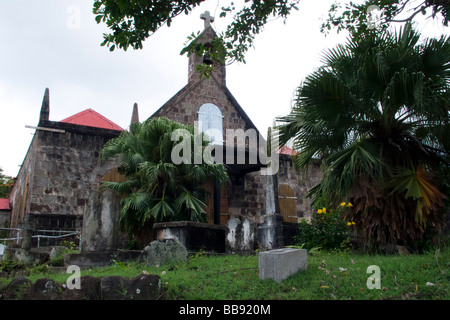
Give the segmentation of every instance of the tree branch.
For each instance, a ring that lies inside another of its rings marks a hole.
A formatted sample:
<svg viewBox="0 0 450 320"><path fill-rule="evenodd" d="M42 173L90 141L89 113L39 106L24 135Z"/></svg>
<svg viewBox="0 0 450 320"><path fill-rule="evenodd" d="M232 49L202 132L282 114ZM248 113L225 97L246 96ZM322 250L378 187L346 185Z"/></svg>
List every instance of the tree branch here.
<svg viewBox="0 0 450 320"><path fill-rule="evenodd" d="M407 18L400 20L390 20L390 22L400 22L398 23L404 22L408 22L412 20L417 14L423 11L423 9L430 7L431 5L423 5L427 2L425 0L421 5L417 7L415 8L417 9L419 7L421 8L419 9L412 14L412 15ZM401 12L400 10L399 12ZM403 8L402 9L403 11Z"/></svg>

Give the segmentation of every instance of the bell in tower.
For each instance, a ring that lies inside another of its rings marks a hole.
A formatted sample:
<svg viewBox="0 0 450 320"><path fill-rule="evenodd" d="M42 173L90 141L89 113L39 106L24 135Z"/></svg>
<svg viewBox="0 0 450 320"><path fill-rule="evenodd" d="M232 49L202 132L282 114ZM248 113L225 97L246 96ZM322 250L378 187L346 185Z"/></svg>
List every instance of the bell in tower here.
<svg viewBox="0 0 450 320"><path fill-rule="evenodd" d="M216 79L220 81L225 85L225 66L223 62L213 50L215 50L213 43L217 39L217 35L211 26L211 22L214 22L214 18L210 15L209 11L206 11L199 16L204 22L204 30L194 41L194 42L202 45L204 50L203 54L199 55L195 52L189 52L189 73L188 78L189 82L198 80L201 77L199 72L197 72L197 66L204 65L212 67L212 74Z"/></svg>
<svg viewBox="0 0 450 320"><path fill-rule="evenodd" d="M205 52L203 56L203 63L207 65L212 65L213 63L213 61L209 52Z"/></svg>

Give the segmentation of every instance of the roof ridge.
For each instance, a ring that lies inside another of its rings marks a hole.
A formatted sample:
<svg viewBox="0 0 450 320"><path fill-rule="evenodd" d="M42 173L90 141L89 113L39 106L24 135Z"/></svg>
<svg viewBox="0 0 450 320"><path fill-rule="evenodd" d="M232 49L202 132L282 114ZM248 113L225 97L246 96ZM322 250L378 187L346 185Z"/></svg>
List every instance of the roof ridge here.
<svg viewBox="0 0 450 320"><path fill-rule="evenodd" d="M112 121L96 111L92 108L88 108L64 119L59 122L61 122L87 126L94 127L123 131L124 129ZM81 118L87 115L91 115L95 119L89 119L93 121L91 121ZM108 124L97 123L99 122L95 120L99 120ZM76 121L80 119L82 121Z"/></svg>
<svg viewBox="0 0 450 320"><path fill-rule="evenodd" d="M93 112L97 115L100 116L100 117L114 126L116 126L121 127L119 126L112 121L96 111L94 109L90 108L88 109L86 109L91 111Z"/></svg>

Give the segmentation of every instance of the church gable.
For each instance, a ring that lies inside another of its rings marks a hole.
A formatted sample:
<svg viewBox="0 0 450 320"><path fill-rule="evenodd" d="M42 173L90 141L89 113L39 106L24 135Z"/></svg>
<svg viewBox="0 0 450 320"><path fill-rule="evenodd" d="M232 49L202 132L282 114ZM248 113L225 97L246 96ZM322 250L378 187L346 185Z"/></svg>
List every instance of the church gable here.
<svg viewBox="0 0 450 320"><path fill-rule="evenodd" d="M245 130L252 129L257 130L255 126L251 121L226 87L222 86L212 76L208 79L204 78L196 82L190 82L157 111L151 117L166 117L172 120L189 125L194 125L199 119L199 112L201 107L206 104L211 104L216 106L221 111L223 119L223 123L222 127L224 131L227 129L241 129Z"/></svg>
<svg viewBox="0 0 450 320"><path fill-rule="evenodd" d="M258 130L226 86L225 69L225 65L218 61L209 61L208 64L212 65L212 70L211 75L207 78L196 71L196 66L205 62L206 55L202 57L195 54L190 54L188 66L188 84L177 93L150 117L166 117L172 120L188 125L193 125L199 121L199 115L200 108L205 105L213 105L219 109L223 119L221 129L224 135L221 141L225 141L225 134L227 129L240 129L244 130L253 129L260 137ZM217 36L206 18L205 17L205 29L196 40L205 45L212 41Z"/></svg>

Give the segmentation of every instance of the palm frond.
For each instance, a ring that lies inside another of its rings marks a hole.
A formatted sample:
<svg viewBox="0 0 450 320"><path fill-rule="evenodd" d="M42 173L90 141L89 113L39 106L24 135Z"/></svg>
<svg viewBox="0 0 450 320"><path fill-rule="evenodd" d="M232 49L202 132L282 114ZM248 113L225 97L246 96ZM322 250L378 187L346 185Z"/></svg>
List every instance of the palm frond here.
<svg viewBox="0 0 450 320"><path fill-rule="evenodd" d="M151 216L153 216L156 222L160 222L165 220L166 219L171 219L169 218L175 214L174 208L173 210L171 203L166 199L158 199L158 200L154 206L150 209Z"/></svg>
<svg viewBox="0 0 450 320"><path fill-rule="evenodd" d="M186 189L178 196L178 197L175 201L176 209L179 213L183 212L187 213L189 220L194 221L198 221L203 222L204 220L205 210L206 204L192 194Z"/></svg>
<svg viewBox="0 0 450 320"><path fill-rule="evenodd" d="M405 198L410 198L416 202L416 221L424 224L429 213L438 209L443 205L443 199L446 197L439 190L430 180L427 176L426 172L421 168L415 169L400 167L394 169L394 174L391 180L387 182L386 187L392 189L391 194L395 192L405 193Z"/></svg>
<svg viewBox="0 0 450 320"><path fill-rule="evenodd" d="M123 182L103 181L101 182L100 186L100 190L108 189L116 191L117 193L122 195L129 194L132 192L133 188L137 185L137 181L135 180L130 179Z"/></svg>
<svg viewBox="0 0 450 320"><path fill-rule="evenodd" d="M229 181L227 171L224 165L203 163L198 165L182 164L176 165L172 162L171 153L175 143L171 138L174 130L180 129L187 130L193 139L194 127L181 124L162 117L155 117L140 123L133 124L128 131L123 132L119 137L110 140L105 146L102 152L102 158L118 157L119 165L119 172L126 178L126 182L105 182L102 187L114 190L122 195L120 221L122 228L131 233L141 232L144 228L150 228L155 221L171 221L179 219L201 221L205 219L204 203L202 200L206 198L206 193L203 186L206 181L217 181L224 184ZM207 145L207 141L202 141L203 148ZM190 146L194 146L193 140Z"/></svg>

